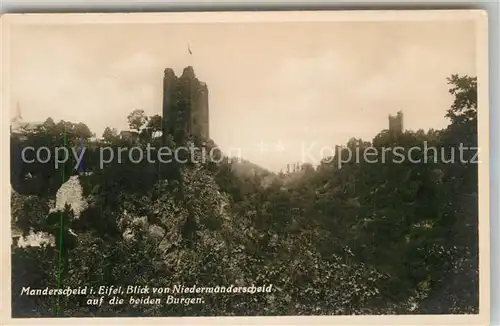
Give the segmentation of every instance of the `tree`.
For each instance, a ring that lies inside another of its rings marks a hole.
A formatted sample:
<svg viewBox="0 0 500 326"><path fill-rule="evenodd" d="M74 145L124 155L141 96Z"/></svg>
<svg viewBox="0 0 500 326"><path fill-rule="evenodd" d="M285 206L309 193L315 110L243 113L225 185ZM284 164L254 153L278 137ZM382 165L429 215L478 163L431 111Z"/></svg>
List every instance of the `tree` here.
<svg viewBox="0 0 500 326"><path fill-rule="evenodd" d="M145 114L144 110L136 109L127 116L127 118L130 129L140 132L143 126L147 123L148 119L148 118Z"/></svg>
<svg viewBox="0 0 500 326"><path fill-rule="evenodd" d="M309 175L310 174L314 172L315 170L315 169L312 164L308 163L303 163L301 167L301 171L303 171L307 174Z"/></svg>
<svg viewBox="0 0 500 326"><path fill-rule="evenodd" d="M469 149L462 154L465 162L471 162L478 150L470 150L478 147L477 116L478 107L477 104L477 77L452 75L448 80L450 86L449 93L454 96L452 104L447 112L446 117L450 119L451 123L448 127L442 134L443 145L447 148L455 148L460 145ZM450 178L454 178L462 183L456 183L456 187L461 187L469 193L477 193L477 164L471 163L454 162L454 164L450 164L446 169L450 173Z"/></svg>
<svg viewBox="0 0 500 326"><path fill-rule="evenodd" d="M146 127L150 130L151 134L152 133L158 132L163 130L163 119L160 115L157 115L150 117Z"/></svg>
<svg viewBox="0 0 500 326"><path fill-rule="evenodd" d="M148 118L147 117L147 122L145 126L144 126L140 135L143 140L149 141L154 138L157 138L163 130L163 119L160 115L156 115Z"/></svg>
<svg viewBox="0 0 500 326"><path fill-rule="evenodd" d="M445 182L442 187L447 194L445 201L445 217L439 224L443 234L444 243L439 248L448 254L449 258L442 267L443 271L442 276L431 289L427 298L422 304L422 312L427 313L444 312L455 313L478 313L479 293L478 287L479 275L478 242L478 167L476 163L455 161L447 164L443 164L441 170L445 173L442 178ZM452 121L448 128L439 133L444 147L452 150L461 145L468 147L477 147L477 77L452 75L447 81L451 86L449 92L455 97L445 116ZM465 155L467 159L476 153L469 152Z"/></svg>
<svg viewBox="0 0 500 326"><path fill-rule="evenodd" d="M455 74L448 78L448 84L452 86L448 92L454 96L454 101L450 108L447 112L446 117L450 118L451 122L458 125L472 123L476 123L477 119L477 77L461 76Z"/></svg>
<svg viewBox="0 0 500 326"><path fill-rule="evenodd" d="M37 196L29 196L23 200L19 200L19 195L13 192L12 195L12 209L13 215L16 219L16 224L20 227L23 232L23 235L28 235L30 230L39 231L43 224L49 212L49 208L48 204L46 200Z"/></svg>
<svg viewBox="0 0 500 326"><path fill-rule="evenodd" d="M110 143L114 143L118 138L118 133L116 129L114 128L106 127L103 133L102 137L105 142Z"/></svg>
<svg viewBox="0 0 500 326"><path fill-rule="evenodd" d="M48 117L50 118L47 118L45 122L44 121L43 125L47 130L52 130L56 125L52 118Z"/></svg>
<svg viewBox="0 0 500 326"><path fill-rule="evenodd" d="M93 135L89 128L86 124L82 123L76 123L78 124L74 125L74 134L78 139L82 138L87 139L91 138Z"/></svg>

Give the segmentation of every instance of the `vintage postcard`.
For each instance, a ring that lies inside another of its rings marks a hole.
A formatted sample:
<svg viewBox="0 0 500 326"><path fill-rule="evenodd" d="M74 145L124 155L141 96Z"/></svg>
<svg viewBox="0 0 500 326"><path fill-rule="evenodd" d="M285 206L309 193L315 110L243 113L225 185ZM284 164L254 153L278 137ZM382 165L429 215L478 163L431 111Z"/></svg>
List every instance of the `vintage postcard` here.
<svg viewBox="0 0 500 326"><path fill-rule="evenodd" d="M489 325L489 134L487 16L482 10L442 11L334 11L113 14L15 14L2 16L2 128L3 304L3 324L200 324L479 325Z"/></svg>

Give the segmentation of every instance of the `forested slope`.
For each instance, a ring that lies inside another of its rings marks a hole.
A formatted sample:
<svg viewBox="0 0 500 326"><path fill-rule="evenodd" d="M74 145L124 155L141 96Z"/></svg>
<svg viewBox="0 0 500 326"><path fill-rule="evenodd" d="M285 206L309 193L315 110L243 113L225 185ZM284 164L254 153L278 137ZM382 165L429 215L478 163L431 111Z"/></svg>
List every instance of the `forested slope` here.
<svg viewBox="0 0 500 326"><path fill-rule="evenodd" d="M138 140L121 140L116 131L108 128L100 140L95 140L86 125L61 121L56 124L50 119L22 140L11 136L12 206L13 223L26 233L42 231L53 235L55 246L12 248L12 298L13 316L106 316L363 314L422 313L478 313L477 165L456 160L452 163L444 163L440 153L427 155L428 163L395 162L389 152L384 163L349 162L338 168L338 157L327 159L316 168L304 164L300 178L288 183L285 176L271 173L247 163L236 166L230 161L195 163L112 162L99 169L99 147L162 146L161 138L154 135L161 125L161 117L145 117L135 114L128 117L144 119L150 128L137 128ZM135 285L170 286L174 284L213 286L273 284L273 294L223 294L207 296L204 304L188 306L87 306L83 297L31 297L18 295L23 285L35 288L95 285ZM433 146L444 149L446 160L460 146L477 147L476 78L452 76L449 80L454 101L448 112L450 124L446 129L411 132L395 135L383 131L371 141L352 139L346 147L403 148L406 152L414 147ZM84 173L75 168L75 159L57 170L50 164L20 162L20 151L26 146L79 146L82 138L85 142ZM71 183L68 190L79 208L66 202L59 190L69 179ZM217 144L187 139L195 145L213 149ZM175 148L186 144L176 144L170 137L168 146ZM252 173L245 173L245 166L251 167ZM474 157L473 150L464 155Z"/></svg>

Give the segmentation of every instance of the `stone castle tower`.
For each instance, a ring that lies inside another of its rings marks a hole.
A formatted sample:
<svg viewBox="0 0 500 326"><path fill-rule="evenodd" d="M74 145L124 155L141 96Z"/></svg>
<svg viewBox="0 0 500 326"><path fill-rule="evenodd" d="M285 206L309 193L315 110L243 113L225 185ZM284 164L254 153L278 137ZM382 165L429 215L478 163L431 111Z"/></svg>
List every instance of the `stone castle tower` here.
<svg viewBox="0 0 500 326"><path fill-rule="evenodd" d="M177 77L172 69L168 68L164 70L163 87L163 107L162 111L164 120L164 136L171 134L177 141L185 139L186 136L192 136L205 140L209 138L209 121L208 90L207 85L197 79L191 66L187 66L183 71L181 76Z"/></svg>
<svg viewBox="0 0 500 326"><path fill-rule="evenodd" d="M398 111L396 116L389 115L389 131L394 134L399 134L403 132L403 115L402 111Z"/></svg>

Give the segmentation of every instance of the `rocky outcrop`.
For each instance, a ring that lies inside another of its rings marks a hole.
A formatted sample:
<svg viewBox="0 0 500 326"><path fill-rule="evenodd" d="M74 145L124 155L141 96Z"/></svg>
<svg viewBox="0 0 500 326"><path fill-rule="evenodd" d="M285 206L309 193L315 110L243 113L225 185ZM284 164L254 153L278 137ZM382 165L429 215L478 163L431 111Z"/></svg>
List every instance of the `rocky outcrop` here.
<svg viewBox="0 0 500 326"><path fill-rule="evenodd" d="M17 246L20 247L39 247L44 245L53 246L55 245L55 241L54 237L47 233L43 232L33 232L31 229L29 233L27 236L21 236L17 241Z"/></svg>
<svg viewBox="0 0 500 326"><path fill-rule="evenodd" d="M83 197L83 189L77 176L71 176L68 181L61 185L60 189L57 192L55 200L47 200L50 208L49 212L62 211L65 209L65 205L68 204L74 212L74 217L78 218L82 211L86 209L88 205L87 201ZM12 241L19 247L23 247L49 245L55 245L55 240L53 236L44 232L36 232L31 229L27 235L19 234L17 227L12 227ZM19 194L12 189L11 206L12 209L11 214L12 222L15 224L20 213L26 214L26 212L21 212L22 203L27 201L29 197L19 195ZM74 234L74 233L71 229L70 232Z"/></svg>
<svg viewBox="0 0 500 326"><path fill-rule="evenodd" d="M66 204L69 204L74 213L74 217L78 218L83 211L88 207L88 203L83 197L83 189L79 180L78 176L71 176L68 181L63 184L57 192L56 196L55 207L51 209L53 211L64 210Z"/></svg>

